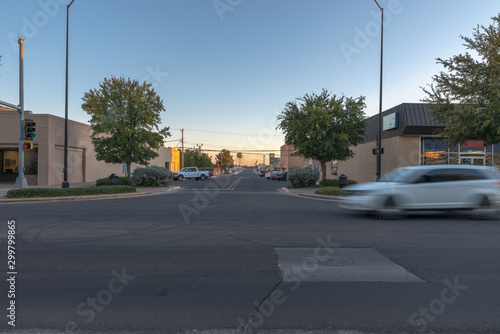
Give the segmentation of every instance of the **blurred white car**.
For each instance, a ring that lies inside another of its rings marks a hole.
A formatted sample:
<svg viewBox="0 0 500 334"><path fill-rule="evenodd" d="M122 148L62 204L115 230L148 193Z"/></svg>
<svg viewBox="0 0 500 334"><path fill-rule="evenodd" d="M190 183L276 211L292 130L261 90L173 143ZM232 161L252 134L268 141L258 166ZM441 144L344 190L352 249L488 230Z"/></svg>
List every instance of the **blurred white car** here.
<svg viewBox="0 0 500 334"><path fill-rule="evenodd" d="M343 188L348 192L347 196L341 199L340 206L346 209L358 211L375 211L383 209L424 210L450 210L488 208L494 208L500 206L500 177L499 170L494 167L466 165L427 165L423 166L405 167L393 170L378 182L360 183Z"/></svg>

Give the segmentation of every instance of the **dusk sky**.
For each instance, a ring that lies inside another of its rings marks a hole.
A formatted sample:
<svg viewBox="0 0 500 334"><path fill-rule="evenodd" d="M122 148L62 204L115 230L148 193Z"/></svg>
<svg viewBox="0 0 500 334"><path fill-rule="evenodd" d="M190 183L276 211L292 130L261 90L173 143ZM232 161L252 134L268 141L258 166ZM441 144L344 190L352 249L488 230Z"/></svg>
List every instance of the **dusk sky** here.
<svg viewBox="0 0 500 334"><path fill-rule="evenodd" d="M280 130L276 130L276 118L287 102L307 93L318 92L325 88L338 95L366 96L366 115L370 116L378 113L379 99L380 44L380 11L374 0L112 0L75 0L70 9L69 78L69 119L87 123L90 118L81 108L83 94L111 76L124 77L152 83L164 103L166 111L162 113L163 126L170 126L172 135L165 146L178 147L183 127L187 148L201 143L206 150L230 149L232 153L244 152L246 164L262 163L262 155L274 152L278 154L284 138ZM500 13L500 0L467 1L457 0L378 0L386 13L384 32L384 75L383 110L405 102L419 102L424 96L421 87L431 83L431 77L442 69L436 63L436 57L446 58L465 51L460 35L471 36L476 25L490 25L492 17ZM0 56L0 100L18 105L18 34L24 36L25 108L36 113L64 116L66 6L71 0L0 0Z"/></svg>

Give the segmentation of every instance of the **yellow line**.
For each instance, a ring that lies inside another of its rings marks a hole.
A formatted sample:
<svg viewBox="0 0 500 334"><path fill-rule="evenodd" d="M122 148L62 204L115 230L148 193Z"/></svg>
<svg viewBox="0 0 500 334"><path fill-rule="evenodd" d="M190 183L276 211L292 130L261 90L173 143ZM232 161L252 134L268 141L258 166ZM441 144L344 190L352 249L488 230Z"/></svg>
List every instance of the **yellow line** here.
<svg viewBox="0 0 500 334"><path fill-rule="evenodd" d="M235 189L238 184L241 180L243 178L239 178L229 186L228 189L233 190Z"/></svg>

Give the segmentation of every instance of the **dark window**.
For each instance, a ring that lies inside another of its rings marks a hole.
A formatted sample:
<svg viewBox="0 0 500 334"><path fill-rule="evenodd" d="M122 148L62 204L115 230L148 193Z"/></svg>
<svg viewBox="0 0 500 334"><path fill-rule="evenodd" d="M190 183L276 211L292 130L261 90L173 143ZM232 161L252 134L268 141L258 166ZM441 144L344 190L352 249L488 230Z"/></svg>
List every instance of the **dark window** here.
<svg viewBox="0 0 500 334"><path fill-rule="evenodd" d="M415 183L444 182L462 181L477 180L481 180L487 178L477 170L469 169L440 169L436 170L430 171L421 176Z"/></svg>
<svg viewBox="0 0 500 334"><path fill-rule="evenodd" d="M470 169L457 169L456 172L456 177L457 181L474 180L479 180L486 179L486 178L483 174L476 170Z"/></svg>

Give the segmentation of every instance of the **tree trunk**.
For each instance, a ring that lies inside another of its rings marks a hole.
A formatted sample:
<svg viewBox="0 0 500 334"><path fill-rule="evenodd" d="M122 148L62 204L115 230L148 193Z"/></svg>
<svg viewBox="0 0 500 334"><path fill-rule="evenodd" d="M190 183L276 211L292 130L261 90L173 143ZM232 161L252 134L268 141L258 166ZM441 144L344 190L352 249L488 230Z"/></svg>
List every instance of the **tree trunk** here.
<svg viewBox="0 0 500 334"><path fill-rule="evenodd" d="M322 181L325 182L326 182L326 162L320 162L321 166Z"/></svg>
<svg viewBox="0 0 500 334"><path fill-rule="evenodd" d="M128 185L131 185L131 163L129 162L126 163L127 169Z"/></svg>

